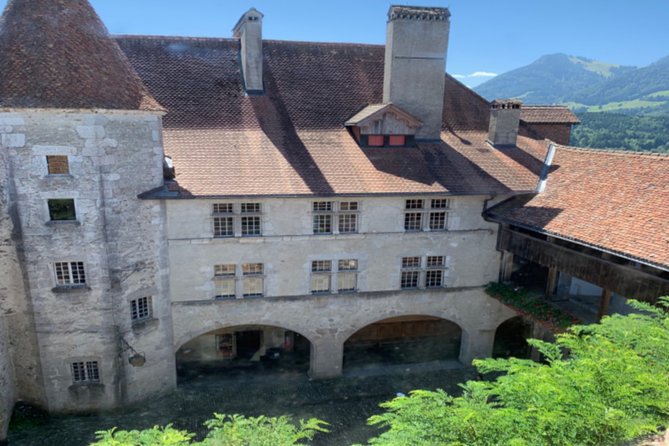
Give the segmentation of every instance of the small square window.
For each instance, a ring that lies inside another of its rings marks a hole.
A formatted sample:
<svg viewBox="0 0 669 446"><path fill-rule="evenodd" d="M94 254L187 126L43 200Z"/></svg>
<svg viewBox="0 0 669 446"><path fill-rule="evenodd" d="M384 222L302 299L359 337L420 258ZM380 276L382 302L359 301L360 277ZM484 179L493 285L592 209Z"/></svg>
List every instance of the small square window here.
<svg viewBox="0 0 669 446"><path fill-rule="evenodd" d="M328 201L325 201L321 202L313 202L313 211L316 212L331 212L332 210L332 202Z"/></svg>
<svg viewBox="0 0 669 446"><path fill-rule="evenodd" d="M340 211L357 211L358 209L358 202L341 202L339 207Z"/></svg>
<svg viewBox="0 0 669 446"><path fill-rule="evenodd" d="M429 288L432 287L441 287L443 283L443 270L427 270L426 273L426 281L425 286Z"/></svg>
<svg viewBox="0 0 669 446"><path fill-rule="evenodd" d="M405 146L406 144L406 139L405 135L390 135L389 138L389 146Z"/></svg>
<svg viewBox="0 0 669 446"><path fill-rule="evenodd" d="M49 155L45 158L47 159L48 173L50 175L65 175L69 174L69 164L67 156L59 155Z"/></svg>
<svg viewBox="0 0 669 446"><path fill-rule="evenodd" d="M76 217L75 204L74 199L49 199L48 202L49 213L51 221L75 221Z"/></svg>
<svg viewBox="0 0 669 446"><path fill-rule="evenodd" d="M420 268L421 264L421 258L417 256L413 256L415 257L403 257L402 260L402 268Z"/></svg>
<svg viewBox="0 0 669 446"><path fill-rule="evenodd" d="M86 285L86 277L84 269L84 262L56 262L54 265L57 286L69 286Z"/></svg>
<svg viewBox="0 0 669 446"><path fill-rule="evenodd" d="M446 230L446 212L431 212L429 215L429 226L430 230L434 231L441 230Z"/></svg>
<svg viewBox="0 0 669 446"><path fill-rule="evenodd" d="M217 276L215 283L215 297L217 298L236 297L236 284L234 275L230 276Z"/></svg>
<svg viewBox="0 0 669 446"><path fill-rule="evenodd" d="M313 261L312 264L312 272L330 272L332 269L332 262L328 260L324 260L320 261Z"/></svg>
<svg viewBox="0 0 669 446"><path fill-rule="evenodd" d="M233 213L233 204L231 203L217 203L213 204L213 213L216 214L222 214L229 213L229 214Z"/></svg>
<svg viewBox="0 0 669 446"><path fill-rule="evenodd" d="M264 270L263 265L262 263L250 263L248 264L243 264L242 267L242 271L243 275L262 275Z"/></svg>
<svg viewBox="0 0 669 446"><path fill-rule="evenodd" d="M447 199L432 199L431 202L431 208L434 209L448 209L449 207L449 200Z"/></svg>
<svg viewBox="0 0 669 446"><path fill-rule="evenodd" d="M138 299L131 300L131 321L140 321L150 319L152 316L152 297L148 296L146 297L142 297Z"/></svg>
<svg viewBox="0 0 669 446"><path fill-rule="evenodd" d="M406 200L405 209L423 209L424 207L424 200L420 199L408 199L410 200Z"/></svg>
<svg viewBox="0 0 669 446"><path fill-rule="evenodd" d="M339 260L338 263L338 270L341 271L356 271L358 268L358 261L355 259L347 259L345 260Z"/></svg>
<svg viewBox="0 0 669 446"><path fill-rule="evenodd" d="M98 361L82 361L80 362L73 362L71 365L73 383L78 384L95 383L99 383L100 379Z"/></svg>
<svg viewBox="0 0 669 446"><path fill-rule="evenodd" d="M261 211L261 204L259 203L241 203L241 213L260 213Z"/></svg>
<svg viewBox="0 0 669 446"><path fill-rule="evenodd" d="M368 135L368 146L373 147L380 147L384 146L384 135Z"/></svg>
<svg viewBox="0 0 669 446"><path fill-rule="evenodd" d="M254 276L250 276L244 277L243 282L243 297L256 297L263 296L263 284L264 280L262 276Z"/></svg>
<svg viewBox="0 0 669 446"><path fill-rule="evenodd" d="M357 233L357 214L340 214L338 222L339 233Z"/></svg>
<svg viewBox="0 0 669 446"><path fill-rule="evenodd" d="M444 266L444 257L442 256L428 256L427 259L427 267L440 267Z"/></svg>
<svg viewBox="0 0 669 446"><path fill-rule="evenodd" d="M218 265L214 265L214 274L216 277L223 276L234 276L235 274L235 265L233 264L222 264Z"/></svg>

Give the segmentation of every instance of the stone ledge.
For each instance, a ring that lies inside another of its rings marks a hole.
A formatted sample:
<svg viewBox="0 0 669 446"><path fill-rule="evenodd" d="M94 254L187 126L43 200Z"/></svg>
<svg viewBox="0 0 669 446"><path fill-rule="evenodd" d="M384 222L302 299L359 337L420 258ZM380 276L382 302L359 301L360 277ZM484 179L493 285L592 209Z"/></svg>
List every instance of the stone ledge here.
<svg viewBox="0 0 669 446"><path fill-rule="evenodd" d="M81 226L81 222L78 220L50 220L45 223L45 225L50 227L67 226Z"/></svg>
<svg viewBox="0 0 669 446"><path fill-rule="evenodd" d="M73 294L86 293L92 289L86 285L72 285L70 286L56 286L51 289L52 292L58 294Z"/></svg>

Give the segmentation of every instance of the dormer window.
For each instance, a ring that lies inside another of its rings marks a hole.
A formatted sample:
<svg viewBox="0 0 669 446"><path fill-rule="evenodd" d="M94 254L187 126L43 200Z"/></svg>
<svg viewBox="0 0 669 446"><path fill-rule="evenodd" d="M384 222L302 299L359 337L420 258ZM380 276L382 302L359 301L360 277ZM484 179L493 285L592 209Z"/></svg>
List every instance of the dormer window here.
<svg viewBox="0 0 669 446"><path fill-rule="evenodd" d="M354 116L345 123L357 143L362 147L410 147L414 146L416 130L423 125L420 121L408 113L393 104L377 104L369 105Z"/></svg>

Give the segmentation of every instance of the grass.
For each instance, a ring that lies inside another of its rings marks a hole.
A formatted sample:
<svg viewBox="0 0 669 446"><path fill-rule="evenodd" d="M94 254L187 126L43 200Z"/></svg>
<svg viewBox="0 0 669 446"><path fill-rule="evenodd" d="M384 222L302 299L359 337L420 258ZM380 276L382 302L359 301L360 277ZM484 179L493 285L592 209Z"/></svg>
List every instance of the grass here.
<svg viewBox="0 0 669 446"><path fill-rule="evenodd" d="M667 103L664 101L652 101L637 99L628 101L614 102L599 106L591 106L587 108L587 112L605 112L635 109L640 108L650 108L659 107L664 105Z"/></svg>
<svg viewBox="0 0 669 446"><path fill-rule="evenodd" d="M532 295L526 290L508 285L497 283L490 283L486 288L486 293L525 316L539 323L554 333L558 333L563 332L572 325L582 322L572 315L563 311Z"/></svg>

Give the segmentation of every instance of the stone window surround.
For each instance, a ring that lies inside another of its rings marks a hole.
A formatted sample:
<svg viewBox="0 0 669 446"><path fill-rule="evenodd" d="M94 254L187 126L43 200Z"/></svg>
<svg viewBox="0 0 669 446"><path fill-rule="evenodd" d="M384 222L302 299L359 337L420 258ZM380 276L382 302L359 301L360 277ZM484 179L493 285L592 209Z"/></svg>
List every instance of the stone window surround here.
<svg viewBox="0 0 669 446"><path fill-rule="evenodd" d="M142 323L153 319L153 296L143 296L135 299L130 300L130 308L131 320L133 324Z"/></svg>
<svg viewBox="0 0 669 446"><path fill-rule="evenodd" d="M65 292L70 292L86 290L90 289L87 281L85 263L82 261L58 261L51 264L52 277L55 285L52 289L52 291L60 293ZM64 270L66 266L68 270Z"/></svg>
<svg viewBox="0 0 669 446"><path fill-rule="evenodd" d="M266 285L265 264L258 262L249 262L247 263L225 263L214 265L214 274L213 278L214 286L214 299L218 300L266 297L265 283ZM231 286L235 293L219 294L218 292L222 283L227 283L229 288ZM248 287L251 287L253 283L260 281L260 293L247 293Z"/></svg>
<svg viewBox="0 0 669 446"><path fill-rule="evenodd" d="M350 258L333 259L321 260L323 259L312 260L310 263L310 269L311 273L309 282L310 294L336 294L351 293L359 291L358 286L359 262L357 258L350 257ZM353 288L340 289L343 282L343 276L352 276ZM320 280L325 280L326 287L322 287L315 289Z"/></svg>
<svg viewBox="0 0 669 446"><path fill-rule="evenodd" d="M417 198L409 198L405 199L404 214L404 232L433 232L448 231L449 213L453 211L451 207L452 201L448 198L441 197L431 198Z"/></svg>
<svg viewBox="0 0 669 446"><path fill-rule="evenodd" d="M400 258L400 279L399 288L404 290L411 289L429 289L446 287L446 274L448 270L447 264L448 258L442 254L428 254L424 255L404 256ZM415 283L415 286L407 286L408 282ZM429 284L430 281L440 282L437 284Z"/></svg>
<svg viewBox="0 0 669 446"><path fill-rule="evenodd" d="M213 238L259 237L263 235L263 222L262 203L252 201L248 202L233 202L225 201L211 204L212 214L212 230Z"/></svg>
<svg viewBox="0 0 669 446"><path fill-rule="evenodd" d="M321 200L312 202L312 230L314 235L359 234L361 202L357 200ZM353 230L341 230L347 226L351 227Z"/></svg>
<svg viewBox="0 0 669 446"><path fill-rule="evenodd" d="M46 155L47 171L47 177L64 177L71 176L70 170L69 159L68 155L64 154L50 154ZM63 172L56 172L59 168L63 170Z"/></svg>
<svg viewBox="0 0 669 446"><path fill-rule="evenodd" d="M46 199L47 213L49 217L48 222L50 225L69 224L79 224L78 214L77 209L78 211L77 201L75 198L67 197L52 197ZM71 201L73 213L74 218L68 219L54 219L54 215L52 205L56 205L55 201Z"/></svg>

